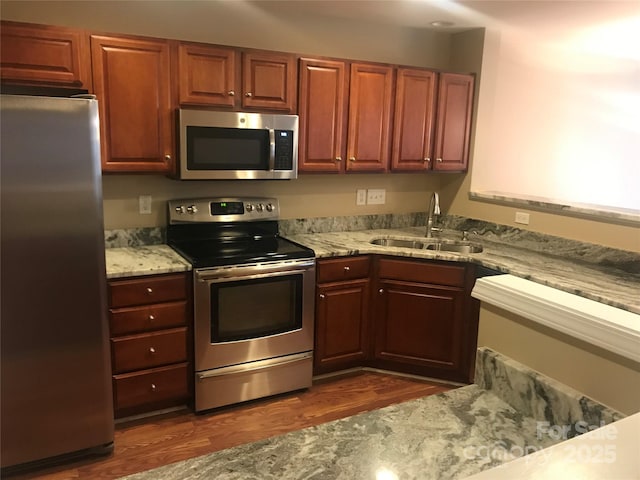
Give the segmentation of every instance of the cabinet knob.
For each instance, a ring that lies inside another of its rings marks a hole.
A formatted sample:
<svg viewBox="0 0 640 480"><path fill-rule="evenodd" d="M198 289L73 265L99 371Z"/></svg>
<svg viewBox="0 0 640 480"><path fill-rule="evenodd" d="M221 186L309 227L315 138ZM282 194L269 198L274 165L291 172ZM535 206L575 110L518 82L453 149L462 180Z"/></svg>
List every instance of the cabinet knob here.
<svg viewBox="0 0 640 480"><path fill-rule="evenodd" d="M424 159L424 163L428 163L432 160L428 157L425 157Z"/></svg>
<svg viewBox="0 0 640 480"><path fill-rule="evenodd" d="M150 347L149 350L149 351L151 354L155 354L156 352L155 348L154 347Z"/></svg>
<svg viewBox="0 0 640 480"><path fill-rule="evenodd" d="M150 295L154 292L153 291L152 288L148 287L146 289L146 293Z"/></svg>
<svg viewBox="0 0 640 480"><path fill-rule="evenodd" d="M383 294L384 292L384 288L383 290L382 288L378 290L379 295L380 294Z"/></svg>
<svg viewBox="0 0 640 480"><path fill-rule="evenodd" d="M441 158L437 158L436 161L440 163L444 160Z"/></svg>
<svg viewBox="0 0 640 480"><path fill-rule="evenodd" d="M158 389L157 388L156 385L152 383L150 387L151 391L154 392Z"/></svg>
<svg viewBox="0 0 640 480"><path fill-rule="evenodd" d="M155 319L154 315L149 315L148 318L149 321L154 321Z"/></svg>
<svg viewBox="0 0 640 480"><path fill-rule="evenodd" d="M355 162L356 160L356 158L354 157L349 157L349 161L351 162Z"/></svg>
<svg viewBox="0 0 640 480"><path fill-rule="evenodd" d="M343 159L339 156L338 155L335 159L336 162L341 162L342 160Z"/></svg>
<svg viewBox="0 0 640 480"><path fill-rule="evenodd" d="M345 272L349 272L350 271L350 267L349 266L345 266L344 269Z"/></svg>
<svg viewBox="0 0 640 480"><path fill-rule="evenodd" d="M325 298L325 294L320 294L319 297L320 299L324 299Z"/></svg>
<svg viewBox="0 0 640 480"><path fill-rule="evenodd" d="M230 90L228 93L229 96L235 96L235 92L234 90Z"/></svg>
<svg viewBox="0 0 640 480"><path fill-rule="evenodd" d="M165 155L165 157L164 157L166 161L171 161L171 155L167 155L169 154Z"/></svg>
<svg viewBox="0 0 640 480"><path fill-rule="evenodd" d="M250 92L248 92L244 94L246 95L244 96L248 97L252 97L252 93Z"/></svg>

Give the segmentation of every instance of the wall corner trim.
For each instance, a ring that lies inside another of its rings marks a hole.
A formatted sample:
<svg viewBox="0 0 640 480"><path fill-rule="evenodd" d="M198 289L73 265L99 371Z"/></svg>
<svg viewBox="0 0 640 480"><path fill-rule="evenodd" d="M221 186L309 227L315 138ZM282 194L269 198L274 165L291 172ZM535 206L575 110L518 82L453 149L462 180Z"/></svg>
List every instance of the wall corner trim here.
<svg viewBox="0 0 640 480"><path fill-rule="evenodd" d="M477 299L592 344L636 362L640 362L640 315L607 305L579 296L508 274L478 278L471 295Z"/></svg>

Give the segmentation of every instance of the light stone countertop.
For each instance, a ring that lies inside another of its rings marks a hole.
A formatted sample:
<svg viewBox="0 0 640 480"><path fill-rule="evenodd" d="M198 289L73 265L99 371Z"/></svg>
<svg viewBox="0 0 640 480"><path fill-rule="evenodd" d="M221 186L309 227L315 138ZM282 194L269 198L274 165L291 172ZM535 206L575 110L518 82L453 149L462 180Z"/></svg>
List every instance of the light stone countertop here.
<svg viewBox="0 0 640 480"><path fill-rule="evenodd" d="M148 246L109 248L105 250L107 278L109 279L179 272L189 271L192 269L191 264L167 245L150 245Z"/></svg>
<svg viewBox="0 0 640 480"><path fill-rule="evenodd" d="M317 258L364 254L382 254L414 258L474 263L503 273L507 273L618 308L640 314L640 275L630 273L608 265L606 260L599 264L579 261L568 257L563 249L573 248L571 242L567 241L566 246L554 244L548 248L549 252L533 250L526 245L518 246L517 240L511 239L504 241L494 238L490 239L477 235L471 235L471 242L483 245L482 253L467 254L374 245L369 242L376 238L388 237L412 239L424 239L424 227L407 227L405 228L299 234L287 235L287 238L315 250ZM460 232L445 230L440 237L445 240L460 240Z"/></svg>

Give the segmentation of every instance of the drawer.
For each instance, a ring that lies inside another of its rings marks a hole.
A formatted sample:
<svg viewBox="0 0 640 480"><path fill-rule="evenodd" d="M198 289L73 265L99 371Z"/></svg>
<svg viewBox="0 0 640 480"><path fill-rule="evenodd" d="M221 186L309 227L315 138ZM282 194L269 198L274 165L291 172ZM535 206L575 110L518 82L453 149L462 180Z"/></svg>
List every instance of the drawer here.
<svg viewBox="0 0 640 480"><path fill-rule="evenodd" d="M175 275L162 275L152 276L127 280L117 280L109 282L109 303L110 307L114 308L163 302L186 299L187 295L187 283L185 274L179 274Z"/></svg>
<svg viewBox="0 0 640 480"><path fill-rule="evenodd" d="M317 283L335 282L338 281L369 277L370 267L370 256L359 256L357 257L342 257L334 259L323 260L317 261Z"/></svg>
<svg viewBox="0 0 640 480"><path fill-rule="evenodd" d="M460 287L464 287L465 273L465 267L461 266L415 262L383 258L379 260L379 268L378 277L382 279L391 279L414 282L435 284Z"/></svg>
<svg viewBox="0 0 640 480"><path fill-rule="evenodd" d="M116 410L172 400L188 399L188 373L187 362L181 364L113 376L114 400Z"/></svg>
<svg viewBox="0 0 640 480"><path fill-rule="evenodd" d="M110 319L111 335L116 336L175 327L185 326L187 310L186 301L175 302L155 304L144 306L115 309L110 309Z"/></svg>
<svg viewBox="0 0 640 480"><path fill-rule="evenodd" d="M114 373L120 373L186 361L187 357L186 344L186 327L150 333L126 336L111 339L111 343Z"/></svg>

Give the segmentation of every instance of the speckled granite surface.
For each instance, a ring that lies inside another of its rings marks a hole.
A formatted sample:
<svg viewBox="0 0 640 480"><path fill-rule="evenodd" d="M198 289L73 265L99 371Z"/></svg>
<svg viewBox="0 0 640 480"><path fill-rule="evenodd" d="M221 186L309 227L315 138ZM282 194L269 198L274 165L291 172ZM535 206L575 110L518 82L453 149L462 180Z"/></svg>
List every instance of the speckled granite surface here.
<svg viewBox="0 0 640 480"><path fill-rule="evenodd" d="M115 248L109 248L105 250L107 278L119 278L178 272L191 270L191 265L182 257L167 245L150 245L146 246Z"/></svg>
<svg viewBox="0 0 640 480"><path fill-rule="evenodd" d="M550 246L537 250L528 247L526 243L522 246L514 239L503 240L491 231L470 236L471 241L482 244L484 252L475 254L462 254L394 247L378 246L370 243L372 239L388 237L413 239L424 236L424 227L409 227L405 228L290 235L286 237L313 249L317 258L363 254L385 254L415 258L454 261L466 261L523 278L635 313L640 313L640 273L626 271L634 269L635 261L633 252L623 252L621 260L613 266L610 258L604 264L575 260L566 256L566 248ZM460 239L460 231L446 230L440 236L446 239Z"/></svg>
<svg viewBox="0 0 640 480"><path fill-rule="evenodd" d="M539 450L564 440L563 436L549 435L546 426L565 426L555 423L540 425L540 420L527 414L539 403L538 392L504 390L498 381L491 390L473 385L399 404L283 435L213 453L126 477L127 480L192 480L208 478L223 480L275 479L280 480L319 479L343 480L392 478L430 480L461 479ZM486 366L485 378L502 371L501 363L510 360L494 352L486 351L481 355L488 360L477 363L480 370ZM571 417L572 421L594 422L604 418L618 418L615 412L595 404L586 408L584 417ZM519 412L501 396L523 398L530 394L533 407ZM562 393L553 393L554 401L546 403L549 409L567 410ZM561 385L556 383L545 387L547 392L555 392ZM545 385L545 377L536 374L536 381ZM546 416L542 418L555 422L560 418ZM531 372L524 368L521 373L525 378ZM508 368L518 368L513 362ZM517 382L520 387L527 382Z"/></svg>

